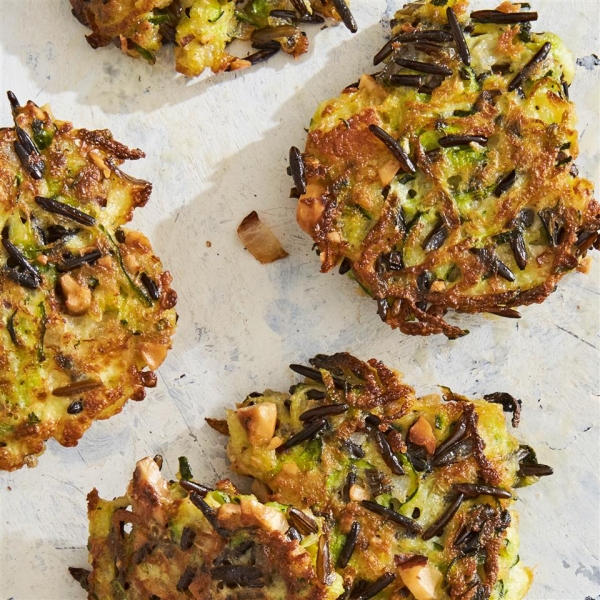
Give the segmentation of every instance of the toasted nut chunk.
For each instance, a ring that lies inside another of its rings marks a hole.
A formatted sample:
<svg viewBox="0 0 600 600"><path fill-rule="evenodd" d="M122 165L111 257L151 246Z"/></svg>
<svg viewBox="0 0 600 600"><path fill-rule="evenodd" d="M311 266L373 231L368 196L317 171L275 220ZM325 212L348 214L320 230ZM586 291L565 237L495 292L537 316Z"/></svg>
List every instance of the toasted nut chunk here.
<svg viewBox="0 0 600 600"><path fill-rule="evenodd" d="M244 517L251 517L259 526L267 531L272 532L276 531L285 532L289 526L285 516L280 510L262 504L255 499L243 497L240 504L241 512Z"/></svg>
<svg viewBox="0 0 600 600"><path fill-rule="evenodd" d="M434 600L439 597L436 591L442 580L442 575L436 568L426 562L425 564L408 564L406 567L400 566L399 570L401 579L405 585L410 591L416 600Z"/></svg>
<svg viewBox="0 0 600 600"><path fill-rule="evenodd" d="M139 345L140 352L148 367L154 371L160 366L165 359L167 354L168 349L167 345L150 342L141 342Z"/></svg>
<svg viewBox="0 0 600 600"><path fill-rule="evenodd" d="M255 446L263 446L268 444L274 436L277 418L277 407L275 403L265 402L257 405L241 408L237 412L240 422L246 431L251 444Z"/></svg>
<svg viewBox="0 0 600 600"><path fill-rule="evenodd" d="M92 296L91 290L86 286L81 285L69 274L61 275L60 282L62 291L65 297L65 302L69 315L78 316L85 314L90 307Z"/></svg>
<svg viewBox="0 0 600 600"><path fill-rule="evenodd" d="M324 207L320 199L321 195L325 190L320 186L309 185L307 188L307 194L301 198L297 206L297 213L296 215L298 223L305 232L311 234L318 222L324 210ZM315 190L317 187L320 191Z"/></svg>
<svg viewBox="0 0 600 600"><path fill-rule="evenodd" d="M369 500L370 496L369 492L363 487L359 485L355 484L350 487L349 494L349 498L353 501L359 502L363 500Z"/></svg>
<svg viewBox="0 0 600 600"><path fill-rule="evenodd" d="M410 441L417 445L424 447L429 454L433 454L435 452L436 444L436 439L431 426L427 420L421 415L416 422L412 426L409 433L409 437Z"/></svg>

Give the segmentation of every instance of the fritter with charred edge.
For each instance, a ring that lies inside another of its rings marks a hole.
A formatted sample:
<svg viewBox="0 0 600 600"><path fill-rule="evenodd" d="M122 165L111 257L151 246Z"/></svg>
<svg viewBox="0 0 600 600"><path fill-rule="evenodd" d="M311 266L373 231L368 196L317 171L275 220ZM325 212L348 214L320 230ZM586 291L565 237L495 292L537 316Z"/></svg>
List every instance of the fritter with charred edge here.
<svg viewBox="0 0 600 600"><path fill-rule="evenodd" d="M330 568L323 549L329 537L327 520L307 513L302 514L312 528L310 535L301 537L295 529L288 507L276 503L262 504L253 496L240 495L229 480L221 481L213 491L190 480L166 482L162 477L156 462L147 457L138 463L126 495L111 501L100 500L96 489L88 495L88 514L90 522L89 552L93 570L69 569L88 592L88 599L134 600L190 598L212 600L222 599L235 600L336 600L343 592L342 578Z"/></svg>
<svg viewBox="0 0 600 600"><path fill-rule="evenodd" d="M171 276L162 267L147 238L139 232L120 228L131 219L134 208L145 205L151 192L151 184L128 176L118 168L126 159L137 159L145 155L139 150L131 150L114 140L109 131L75 130L70 123L54 119L48 108L40 108L30 101L23 108L9 92L16 127L0 129L0 396L0 469L10 470L35 465L47 439L54 438L65 446L74 446L95 419L105 419L119 412L128 399L143 400L146 387L156 386L155 370L166 357L175 325L176 293L170 288Z"/></svg>
<svg viewBox="0 0 600 600"><path fill-rule="evenodd" d="M533 483L538 476L552 474L552 468L537 464L535 454L507 432L502 407L518 412L519 402L507 394L494 394L474 402L444 389L445 403L436 395L417 398L413 389L404 383L398 373L375 360L363 362L346 353L329 356L318 355L310 361L313 366L290 365L308 381L292 386L289 394L270 391L250 394L227 418L228 452L234 472L256 478L252 488L262 502L277 501L327 517L330 525L330 555L339 573L343 576L347 598L364 597L359 590L388 582L384 591L371 597L453 600L468 598L524 598L532 578L531 572L520 563L518 553L517 513L510 511L515 487ZM224 424L210 423L222 432Z"/></svg>
<svg viewBox="0 0 600 600"><path fill-rule="evenodd" d="M352 32L356 32L356 24L344 0L325 1L320 0L211 0L71 0L75 17L93 31L86 38L93 48L106 46L113 42L130 56L143 58L152 64L163 43L175 44L175 61L177 71L191 77L199 75L208 67L214 72L245 68L266 60L281 50L297 58L308 50L308 39L298 24L323 23L325 17L343 21ZM226 50L233 39L249 40L257 51L244 58L235 57Z"/></svg>
<svg viewBox="0 0 600 600"><path fill-rule="evenodd" d="M408 5L395 16L392 39L376 54L375 64L386 61L378 75L363 75L360 81L347 87L339 98L324 102L313 117L304 154L292 147L289 172L294 176L298 223L316 241L324 273L339 264L377 301L380 319L410 335L442 333L453 339L468 332L446 322L444 316L449 309L466 313L486 312L508 317L520 317L513 307L542 302L554 289L564 274L579 267L590 248L599 247L600 205L593 198L592 183L580 177L573 162L579 154L574 109L567 92L575 74L571 56L557 35L530 31L537 13L520 11L520 4L503 3L497 11L478 11L469 15L467 1L433 2L429 0Z"/></svg>

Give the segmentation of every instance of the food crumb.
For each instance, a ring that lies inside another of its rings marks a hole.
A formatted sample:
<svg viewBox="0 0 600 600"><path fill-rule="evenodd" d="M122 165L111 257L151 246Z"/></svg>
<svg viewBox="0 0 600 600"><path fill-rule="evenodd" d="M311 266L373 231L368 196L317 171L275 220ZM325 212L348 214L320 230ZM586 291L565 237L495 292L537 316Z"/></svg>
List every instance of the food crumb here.
<svg viewBox="0 0 600 600"><path fill-rule="evenodd" d="M208 241L207 239L206 243L205 243L207 248L210 248L212 245L211 241Z"/></svg>

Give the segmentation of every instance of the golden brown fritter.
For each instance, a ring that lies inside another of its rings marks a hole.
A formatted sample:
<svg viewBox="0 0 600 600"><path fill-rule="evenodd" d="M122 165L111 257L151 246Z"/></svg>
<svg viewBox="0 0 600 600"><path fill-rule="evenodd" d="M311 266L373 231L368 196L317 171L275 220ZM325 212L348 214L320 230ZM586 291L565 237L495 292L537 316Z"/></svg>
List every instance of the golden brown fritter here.
<svg viewBox="0 0 600 600"><path fill-rule="evenodd" d="M289 394L270 391L250 394L236 409L228 411L227 428L229 438L228 453L234 472L255 478L253 488L263 503L272 500L329 517L330 528L329 551L348 592L359 596L359 589L386 584L384 590L372 597L379 599L456 600L465 598L524 599L533 574L518 559L517 515L512 509L514 488L534 482L537 476L551 474L551 468L537 464L533 450L520 444L507 430L502 409L514 411L513 423L517 425L521 402L506 393L491 394L482 400L470 400L444 389L444 402L436 395L417 398L412 388L404 383L399 374L373 359L365 363L347 353L330 356L319 355L310 361L312 366L290 365L308 381L292 386Z"/></svg>
<svg viewBox="0 0 600 600"><path fill-rule="evenodd" d="M239 494L230 481L220 481L213 491L192 481L168 482L163 479L158 466L152 459L146 458L138 462L126 496L110 501L101 500L96 489L88 495L88 514L90 522L89 552L93 570L71 569L71 573L87 589L90 600L133 600L194 598L198 600L335 600L343 591L341 576L331 573L320 583L319 541L328 537L326 521L308 513L304 515L316 531L311 538L304 537L301 542L296 537L288 535L290 517L286 507L277 503L262 504L253 496Z"/></svg>
<svg viewBox="0 0 600 600"><path fill-rule="evenodd" d="M175 62L177 71L191 77L199 75L208 67L214 72L245 68L265 60L282 50L296 58L308 50L308 38L299 28L300 24L324 22L324 17L341 20L354 32L356 24L344 0L309 0L174 0L71 0L73 13L80 22L94 32L86 37L92 48L106 46L113 42L130 56L143 58L153 64L163 43L175 44ZM239 58L229 53L227 47L235 39L249 40L257 51L247 57Z"/></svg>
<svg viewBox="0 0 600 600"><path fill-rule="evenodd" d="M303 155L293 148L290 164L299 197L297 222L316 241L324 273L340 264L377 302L380 319L412 336L443 333L452 339L468 333L444 320L447 311L492 313L518 318L515 307L541 302L553 291L564 274L579 267L590 248L599 246L600 206L593 198L592 183L580 177L574 163L579 151L574 107L567 94L574 75L572 58L559 38L551 33L532 33L531 23L538 15L506 2L496 11L469 12L466 0L428 1L409 4L395 16L392 40L376 55L375 64L386 61L377 76L363 75L359 82L346 88L340 97L322 103L314 116Z"/></svg>
<svg viewBox="0 0 600 600"><path fill-rule="evenodd" d="M171 275L164 271L147 238L139 232L120 228L131 219L133 209L146 203L152 190L148 182L131 178L118 168L127 159L143 158L141 150L131 150L114 140L110 132L75 129L70 123L56 120L49 111L30 102L22 108L10 93L16 127L0 130L0 346L0 469L11 470L34 465L47 439L54 438L65 446L74 446L93 421L117 414L128 399L143 400L146 387L155 387L157 380L154 371L166 357L174 330L176 294L171 288Z"/></svg>

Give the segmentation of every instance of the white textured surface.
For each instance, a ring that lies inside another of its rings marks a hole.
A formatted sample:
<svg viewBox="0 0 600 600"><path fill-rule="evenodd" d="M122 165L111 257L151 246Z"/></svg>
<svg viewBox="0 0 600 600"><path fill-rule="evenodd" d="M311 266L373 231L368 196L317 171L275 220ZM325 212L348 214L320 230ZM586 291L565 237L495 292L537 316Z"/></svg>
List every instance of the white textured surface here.
<svg viewBox="0 0 600 600"><path fill-rule="evenodd" d="M148 207L139 211L133 223L147 232L174 277L179 296L179 329L172 352L160 371L159 385L143 403L130 403L118 417L94 425L75 450L50 443L37 468L0 476L0 600L83 598L84 594L67 574L67 566L86 566L87 526L85 496L95 485L107 499L123 492L137 459L158 453L165 455L164 471L169 475L177 471L177 457L186 453L197 477L210 482L227 474L223 438L204 425L204 416L215 416L254 389L285 389L295 380L285 365L302 361L319 352L350 351L365 359L374 356L403 371L420 393L428 393L440 382L464 394L478 395L507 390L523 399L524 411L518 437L537 448L540 461L554 465L556 475L520 492L522 560L537 567L530 600L579 600L600 595L599 379L600 315L599 260L589 276L571 275L545 304L524 309L521 321L480 317L459 318L472 334L452 343L443 338L413 339L390 330L379 321L372 301L357 294L354 284L337 274L320 275L318 258L310 251L311 241L297 229L285 166L289 145L303 145L304 130L319 101L334 95L370 66L370 58L385 40L378 20L390 15L398 3L382 0L353 0L360 31L353 37L341 27L312 31L311 52L296 63L279 55L260 68L193 81L174 75L168 51L154 68L122 56L116 49L91 50L84 41L84 30L70 15L67 0L2 0L0 28L0 91L12 89L20 99L52 104L55 115L86 128L110 128L119 141L144 149L149 157L129 167L129 172L154 182L154 192ZM542 12L537 28L557 30L578 58L597 52L600 3L596 0L539 0L533 4ZM578 162L582 173L598 182L600 160L598 138L600 69L578 68L572 95L579 107L582 154ZM276 231L291 257L268 266L260 266L241 246L235 234L238 223L253 208ZM0 124L11 124L7 102L0 107Z"/></svg>

